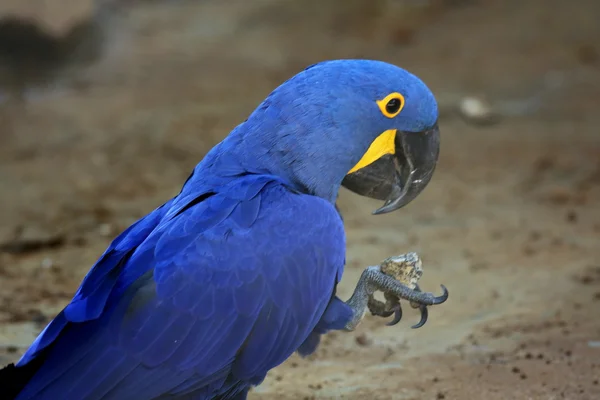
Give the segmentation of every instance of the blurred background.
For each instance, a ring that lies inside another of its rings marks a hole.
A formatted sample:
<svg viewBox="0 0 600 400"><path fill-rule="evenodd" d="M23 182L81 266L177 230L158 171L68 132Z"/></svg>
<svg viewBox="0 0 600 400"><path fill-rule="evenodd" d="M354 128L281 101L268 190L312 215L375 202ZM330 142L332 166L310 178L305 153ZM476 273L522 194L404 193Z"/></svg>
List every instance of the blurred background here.
<svg viewBox="0 0 600 400"><path fill-rule="evenodd" d="M420 330L410 330L419 313L407 308L402 323L390 329L380 318L368 317L355 333L330 333L316 355L304 360L295 356L270 373L264 384L251 393L251 399L600 399L600 1L592 0L104 0L0 0L0 361L4 364L16 360L42 328L70 299L83 276L116 234L178 192L194 165L276 86L311 63L332 58L375 58L397 64L420 76L436 93L441 111L442 149L439 166L429 188L414 202L393 216L375 217L369 213L380 204L343 192L339 205L345 217L348 237L348 262L340 297L348 298L363 268L394 254L417 251L424 261L423 290L438 292L440 282L450 289L450 300L430 310L430 321Z"/></svg>

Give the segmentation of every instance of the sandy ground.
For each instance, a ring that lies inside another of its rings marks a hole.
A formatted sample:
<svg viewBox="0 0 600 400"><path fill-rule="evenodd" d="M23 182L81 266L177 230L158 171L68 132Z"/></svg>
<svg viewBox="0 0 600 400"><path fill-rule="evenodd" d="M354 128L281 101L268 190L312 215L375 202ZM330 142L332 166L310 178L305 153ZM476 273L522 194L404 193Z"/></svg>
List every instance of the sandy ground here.
<svg viewBox="0 0 600 400"><path fill-rule="evenodd" d="M305 360L295 356L270 373L264 384L251 393L251 399L599 399L600 395L600 117L599 2L592 0L435 1L430 7L416 6L417 2L347 1L341 10L337 1L276 2L139 1L124 10L113 30L107 52L97 64L49 83L50 89L29 88L26 105L4 102L0 111L0 242L5 244L0 255L0 362L15 361L43 326L69 300L86 271L119 231L176 193L194 165L211 146L241 121L272 88L311 62L326 58L365 57L390 61L417 73L430 85L442 103L442 152L438 170L427 190L412 204L392 216L374 217L369 214L379 203L343 192L340 202L348 233L348 263L341 290L342 297L349 296L363 268L391 255L416 250L424 260L423 289L438 292L440 282L450 289L450 300L430 310L430 321L421 329L411 330L419 315L408 308L400 325L386 328L383 320L369 316L355 333L331 333L316 355ZM450 110L455 99L467 94L486 95L504 116L495 126L477 126L460 119ZM16 239L34 244L28 249L5 246Z"/></svg>

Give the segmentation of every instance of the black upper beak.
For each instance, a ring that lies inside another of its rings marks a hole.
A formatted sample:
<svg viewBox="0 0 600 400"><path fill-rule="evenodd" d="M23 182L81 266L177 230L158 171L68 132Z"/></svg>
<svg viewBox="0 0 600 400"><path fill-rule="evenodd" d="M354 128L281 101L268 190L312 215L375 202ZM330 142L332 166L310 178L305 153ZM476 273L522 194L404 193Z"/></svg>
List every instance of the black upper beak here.
<svg viewBox="0 0 600 400"><path fill-rule="evenodd" d="M389 154L384 156L367 166L347 175L341 185L358 194L385 201L384 205L373 213L382 214L396 210L408 204L420 194L430 181L436 166L439 154L440 140L439 130L437 124L424 132L397 132L395 140L395 154Z"/></svg>

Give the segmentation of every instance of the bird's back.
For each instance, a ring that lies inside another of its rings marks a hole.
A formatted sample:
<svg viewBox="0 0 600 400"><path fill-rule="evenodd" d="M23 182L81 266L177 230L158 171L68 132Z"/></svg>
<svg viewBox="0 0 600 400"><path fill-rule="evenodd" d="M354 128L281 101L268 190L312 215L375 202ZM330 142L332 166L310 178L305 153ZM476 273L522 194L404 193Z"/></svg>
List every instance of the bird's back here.
<svg viewBox="0 0 600 400"><path fill-rule="evenodd" d="M154 398L195 399L229 398L244 393L250 385L261 383L268 370L282 362L301 346L318 322L330 300L343 266L345 251L343 225L334 206L313 196L295 193L272 177L245 177L228 188L212 194L200 193L178 202L177 198L160 212L162 216L143 241L111 261L113 269L98 265L89 273L74 300L56 319L63 328L47 346L43 364L16 399L22 400L68 398L87 400L102 399ZM106 303L97 318L93 318L102 302ZM43 336L37 343L49 341ZM44 335L55 334L50 328Z"/></svg>

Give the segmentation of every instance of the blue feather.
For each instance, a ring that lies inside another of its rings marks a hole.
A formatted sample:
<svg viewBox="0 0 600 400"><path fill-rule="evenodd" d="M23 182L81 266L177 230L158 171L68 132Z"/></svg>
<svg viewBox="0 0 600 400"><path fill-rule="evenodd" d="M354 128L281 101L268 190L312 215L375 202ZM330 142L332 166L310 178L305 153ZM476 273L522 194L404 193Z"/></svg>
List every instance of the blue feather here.
<svg viewBox="0 0 600 400"><path fill-rule="evenodd" d="M68 321L47 351L45 362L17 399L54 399L65 396L85 400L99 399L156 398L163 396L203 398L211 399L220 393L224 396L244 395L245 388L262 381L269 370L282 362L301 346L326 311L342 269L345 251L343 225L333 205L316 197L299 194L274 177L248 175L234 180L176 216L168 209L157 210L163 219L156 216L149 218L154 229L131 228L129 232L146 235L143 239L127 240L130 245L139 242L137 247L122 249L122 259L109 255L102 258L85 281L97 283L96 290L80 289L75 308L87 311L87 320ZM95 314L99 303L104 304L100 315ZM227 238L214 232L231 231ZM176 197L172 207L183 208ZM125 234L110 247L117 248ZM96 307L81 307L86 301ZM112 269L106 265L107 260L113 260Z"/></svg>

